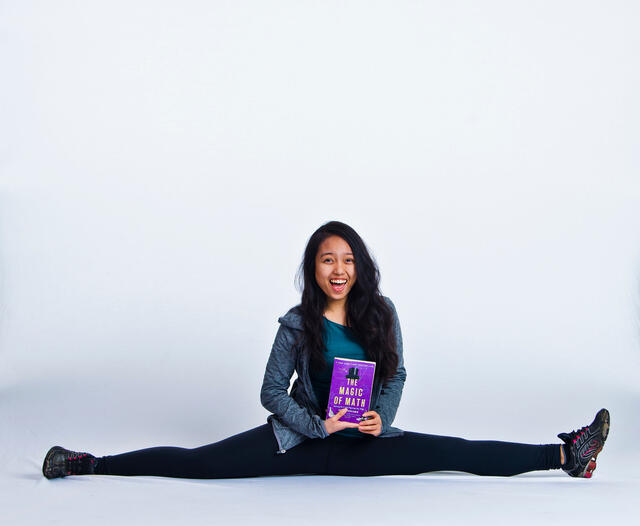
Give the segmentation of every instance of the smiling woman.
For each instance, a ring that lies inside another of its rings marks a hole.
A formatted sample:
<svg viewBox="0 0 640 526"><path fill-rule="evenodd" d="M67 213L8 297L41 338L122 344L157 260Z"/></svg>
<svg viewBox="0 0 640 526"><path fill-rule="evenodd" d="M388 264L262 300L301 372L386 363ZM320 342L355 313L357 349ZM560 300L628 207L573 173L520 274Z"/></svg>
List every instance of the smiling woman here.
<svg viewBox="0 0 640 526"><path fill-rule="evenodd" d="M482 475L513 475L535 470L562 469L573 477L590 477L608 434L610 422L608 410L601 409L591 424L574 431L557 435L565 444L536 445L495 441L477 441L405 431L391 426L400 401L406 376L400 322L393 302L380 293L380 271L360 236L349 226L336 220L318 227L308 241L298 275L302 288L302 301L277 320L280 324L267 362L260 396L263 406L271 412L265 424L215 443L196 448L156 447L110 456L98 457L54 446L45 456L42 471L47 478L86 474L123 475L147 475L193 478L224 478L306 474L366 476L393 474L416 474L440 470L462 471ZM373 409L362 414L367 418L357 423L342 421L346 408L326 419L329 382L334 361L338 357L376 362L370 405ZM298 375L289 391L290 382L294 372Z"/></svg>

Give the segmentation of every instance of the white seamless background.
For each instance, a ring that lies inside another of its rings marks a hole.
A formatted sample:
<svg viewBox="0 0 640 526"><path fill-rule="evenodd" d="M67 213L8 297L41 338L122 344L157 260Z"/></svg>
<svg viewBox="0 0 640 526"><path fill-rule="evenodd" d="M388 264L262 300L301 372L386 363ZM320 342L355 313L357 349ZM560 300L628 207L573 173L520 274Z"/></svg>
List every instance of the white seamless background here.
<svg viewBox="0 0 640 526"><path fill-rule="evenodd" d="M0 502L10 524L89 521L95 524L233 521L240 523L322 521L311 509L349 493L349 507L370 511L372 522L423 523L425 505L436 523L598 521L631 513L630 497L640 486L630 458L638 460L640 237L638 6L635 2L484 2L138 1L36 2L0 2L0 184ZM381 268L381 291L394 301L401 320L408 378L394 426L417 432L534 443L556 442L555 434L588 424L600 406L612 410L612 434L588 488L558 473L503 480L446 474L368 479L306 477L304 486L289 478L201 482L154 479L90 478L48 482L39 473L43 454L54 444L102 455L158 445L193 447L213 442L267 422L258 395L279 317L300 300L293 279L311 232L332 218L346 222L361 234Z"/></svg>

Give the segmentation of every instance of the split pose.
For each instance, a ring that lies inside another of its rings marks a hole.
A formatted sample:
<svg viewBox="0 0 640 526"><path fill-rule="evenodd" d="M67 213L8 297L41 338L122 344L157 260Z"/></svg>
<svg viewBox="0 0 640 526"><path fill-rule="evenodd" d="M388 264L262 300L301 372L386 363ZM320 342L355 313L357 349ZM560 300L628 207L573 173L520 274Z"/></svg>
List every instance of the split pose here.
<svg viewBox="0 0 640 526"><path fill-rule="evenodd" d="M302 474L360 476L415 474L443 470L461 471L481 475L508 476L536 470L562 469L573 477L590 477L609 432L609 412L601 408L591 424L572 432L558 434L563 443L539 445L494 441L477 441L405 431L391 426L399 404L406 376L400 325L394 304L380 293L378 268L362 239L350 226L332 220L318 228L308 240L299 274L302 291L301 303L278 319L280 324L267 363L261 390L261 402L270 413L265 424L214 443L197 448L157 447L100 457L55 446L46 455L42 468L45 478L55 478L76 475L142 475L207 479ZM326 419L333 361L336 357L377 362L367 418L357 423L342 421L346 409ZM289 392L290 380L295 370L297 377Z"/></svg>

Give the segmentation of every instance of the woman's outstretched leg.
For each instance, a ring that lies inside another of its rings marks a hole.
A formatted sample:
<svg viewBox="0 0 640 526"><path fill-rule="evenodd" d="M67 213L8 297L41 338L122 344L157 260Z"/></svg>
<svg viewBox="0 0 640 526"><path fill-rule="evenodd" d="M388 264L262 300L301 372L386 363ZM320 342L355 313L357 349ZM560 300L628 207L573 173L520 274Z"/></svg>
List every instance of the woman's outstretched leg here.
<svg viewBox="0 0 640 526"><path fill-rule="evenodd" d="M75 474L96 474L133 476L142 475L205 479L210 478L229 478L274 475L309 474L325 474L329 447L329 442L321 439L309 439L282 455L275 453L279 448L270 424L265 424L214 443L193 449L173 447L156 447L115 455L97 458L89 456L59 463L60 469L47 469L47 458L42 470L47 478L53 478Z"/></svg>
<svg viewBox="0 0 640 526"><path fill-rule="evenodd" d="M603 408L596 415L592 423L575 431L557 435L565 444L535 445L496 441L473 441L452 437L405 432L404 436L384 439L358 440L337 436L329 453L328 474L362 476L396 474L414 474L444 470L461 471L481 475L509 476L536 470L562 469L571 476L589 478L596 466L596 458L603 448L610 429L610 416L608 410Z"/></svg>

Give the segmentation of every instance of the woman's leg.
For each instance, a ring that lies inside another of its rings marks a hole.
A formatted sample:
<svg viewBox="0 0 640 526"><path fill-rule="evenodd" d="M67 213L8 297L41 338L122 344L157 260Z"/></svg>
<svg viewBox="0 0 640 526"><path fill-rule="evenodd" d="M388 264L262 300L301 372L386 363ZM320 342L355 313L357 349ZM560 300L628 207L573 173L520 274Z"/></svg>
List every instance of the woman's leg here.
<svg viewBox="0 0 640 526"><path fill-rule="evenodd" d="M530 471L554 469L560 468L560 445L534 445L494 441L473 441L452 437L405 432L403 436L391 438L371 438L356 439L345 437L336 437L329 452L329 460L327 474L352 476L365 476L399 474L416 474L434 471L461 471L480 475L509 476Z"/></svg>
<svg viewBox="0 0 640 526"><path fill-rule="evenodd" d="M309 439L294 448L289 449L286 454L277 454L278 446L270 423L260 426L211 444L192 449L172 447L157 447L104 457L99 460L97 473L112 475L145 475L204 479L211 478L223 478L252 477L270 475L312 474L325 474L330 443L322 439Z"/></svg>

